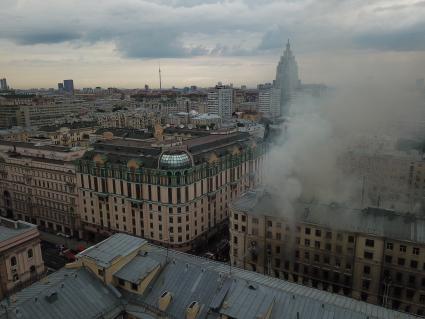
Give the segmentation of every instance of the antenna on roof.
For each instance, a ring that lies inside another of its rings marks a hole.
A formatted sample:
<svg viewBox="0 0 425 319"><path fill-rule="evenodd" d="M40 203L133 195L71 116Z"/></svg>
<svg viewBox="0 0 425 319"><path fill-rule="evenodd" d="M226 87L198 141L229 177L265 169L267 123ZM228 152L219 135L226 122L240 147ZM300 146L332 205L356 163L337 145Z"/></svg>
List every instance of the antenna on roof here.
<svg viewBox="0 0 425 319"><path fill-rule="evenodd" d="M161 74L160 61L159 64L159 77L160 91L162 90L162 83Z"/></svg>

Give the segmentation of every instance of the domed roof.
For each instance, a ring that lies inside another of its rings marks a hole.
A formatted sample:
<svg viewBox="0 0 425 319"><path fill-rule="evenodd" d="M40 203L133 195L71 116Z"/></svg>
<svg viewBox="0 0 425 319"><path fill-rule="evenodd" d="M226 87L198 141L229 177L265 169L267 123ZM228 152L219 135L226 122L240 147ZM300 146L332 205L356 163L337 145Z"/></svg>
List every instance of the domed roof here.
<svg viewBox="0 0 425 319"><path fill-rule="evenodd" d="M184 151L167 151L169 152L165 152L160 156L159 161L159 168L162 169L168 169L187 168L192 166L191 159L189 155Z"/></svg>

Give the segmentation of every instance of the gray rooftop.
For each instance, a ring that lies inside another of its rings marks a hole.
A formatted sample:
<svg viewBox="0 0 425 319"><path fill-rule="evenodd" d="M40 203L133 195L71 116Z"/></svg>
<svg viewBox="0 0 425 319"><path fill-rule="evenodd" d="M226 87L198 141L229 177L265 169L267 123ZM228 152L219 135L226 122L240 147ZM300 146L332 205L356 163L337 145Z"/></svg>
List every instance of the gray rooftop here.
<svg viewBox="0 0 425 319"><path fill-rule="evenodd" d="M115 277L128 281L132 283L138 284L153 270L161 265L161 262L152 258L148 256L144 256L143 254L139 254L134 258L127 264L114 274Z"/></svg>
<svg viewBox="0 0 425 319"><path fill-rule="evenodd" d="M421 216L374 207L370 207L362 209L352 208L336 203L325 204L316 202L306 202L298 201L292 205L294 212L292 215L284 215L286 213L270 193L259 191L248 191L230 205L233 208L251 215L275 217L281 217L283 220L296 218L297 221L343 231L363 233L392 239L422 243L425 243L425 218Z"/></svg>
<svg viewBox="0 0 425 319"><path fill-rule="evenodd" d="M226 264L175 251L169 251L169 261L162 269L160 274L148 288L143 297L131 293L123 292L134 312L142 312L147 303L151 309L155 309L161 294L166 291L170 292L174 298L166 311L167 316L171 318L184 318L186 309L191 302L196 301L200 304L200 312L196 318L218 318L219 314L227 315L233 318L254 319L259 318L273 304L271 319L296 318L298 313L300 319L315 319L334 318L357 319L408 319L417 317L360 301L340 295L292 283L276 278L267 276L254 272L232 267ZM163 261L166 255L166 248L150 245L145 245L149 251L148 256L153 259Z"/></svg>
<svg viewBox="0 0 425 319"><path fill-rule="evenodd" d="M136 256L134 261L129 263L127 268L122 268L122 275L133 280L130 272L135 271L137 275L143 274L156 265L160 265L160 270L148 286L142 296L125 290L106 285L85 267L78 270L62 269L43 280L23 290L12 298L9 306L5 300L0 310L0 319L52 318L114 318L124 311L138 318L150 318L163 317L179 319L185 317L187 308L194 300L200 307L196 319L214 319L224 315L237 319L255 319L264 317L267 311L271 308L270 319L288 318L311 319L412 319L417 317L328 292L303 286L253 272L231 267L226 264L175 251L168 251L162 247L146 244L143 248L143 254ZM171 303L165 311L158 310L158 299L165 291L172 294ZM104 240L103 247L109 242ZM117 238L112 239L113 246Z"/></svg>
<svg viewBox="0 0 425 319"><path fill-rule="evenodd" d="M36 227L38 226L22 221L15 221L0 217L0 242L8 240L12 238L20 235L30 230L38 228Z"/></svg>
<svg viewBox="0 0 425 319"><path fill-rule="evenodd" d="M0 307L0 319L56 319L58 318L65 319L106 318L104 319L115 318L122 310L121 301L117 296L112 289L105 286L95 276L85 269L73 270L63 268L40 281L23 290L10 298L10 304L5 311L4 307ZM3 300L2 305L6 306L7 302Z"/></svg>
<svg viewBox="0 0 425 319"><path fill-rule="evenodd" d="M122 233L117 233L101 242L95 245L88 248L82 252L77 255L77 258L81 256L90 258L94 260L98 266L102 267L106 267L110 266L113 261L117 258L121 256L126 256L130 254L139 248L147 242L145 239L140 238L132 236Z"/></svg>

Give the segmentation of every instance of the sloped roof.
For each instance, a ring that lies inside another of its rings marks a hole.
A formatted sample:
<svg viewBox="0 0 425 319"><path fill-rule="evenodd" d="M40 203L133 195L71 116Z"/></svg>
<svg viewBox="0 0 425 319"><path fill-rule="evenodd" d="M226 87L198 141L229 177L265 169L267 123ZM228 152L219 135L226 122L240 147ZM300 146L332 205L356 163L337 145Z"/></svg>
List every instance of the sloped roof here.
<svg viewBox="0 0 425 319"><path fill-rule="evenodd" d="M141 238L132 236L122 233L117 233L99 243L95 245L88 248L82 252L77 255L77 257L84 257L89 258L95 260L96 264L101 267L106 267L110 266L113 261L117 258L122 256L126 256L133 252L139 248L147 242L146 240Z"/></svg>
<svg viewBox="0 0 425 319"><path fill-rule="evenodd" d="M153 270L161 265L161 261L140 254L134 258L113 275L116 277L128 281L132 283L138 284Z"/></svg>
<svg viewBox="0 0 425 319"><path fill-rule="evenodd" d="M403 213L376 207L370 207L363 209L351 208L341 204L335 203L328 204L315 202L310 203L299 201L292 205L294 213L288 216L279 203L278 199L269 193L262 190L248 191L230 205L232 208L246 213L252 215L275 217L279 217L284 220L288 218L294 218L299 221L343 231L353 232L357 232L394 239L425 243L425 218L420 216L407 213Z"/></svg>
<svg viewBox="0 0 425 319"><path fill-rule="evenodd" d="M141 309L147 306L151 309L156 309L160 295L166 291L171 293L173 297L170 305L166 310L166 314L171 318L184 318L187 307L193 301L197 301L200 306L200 312L196 318L217 318L220 313L228 315L233 318L254 319L261 315L272 305L271 319L294 318L299 314L299 318L319 319L332 318L361 319L412 319L416 317L360 301L340 295L304 286L254 272L232 267L226 264L175 251L168 251L168 260L159 275L148 288L143 296L123 292L131 305L137 309L137 304ZM148 244L146 248L151 259L164 260L167 254L166 249L161 247Z"/></svg>
<svg viewBox="0 0 425 319"><path fill-rule="evenodd" d="M107 319L116 317L124 309L119 298L115 295L113 291L106 286L86 269L73 270L63 268L11 297L14 301L7 308L7 314L3 307L3 314L0 310L0 318L17 319L75 319L96 318L101 317ZM6 300L1 303L6 306Z"/></svg>

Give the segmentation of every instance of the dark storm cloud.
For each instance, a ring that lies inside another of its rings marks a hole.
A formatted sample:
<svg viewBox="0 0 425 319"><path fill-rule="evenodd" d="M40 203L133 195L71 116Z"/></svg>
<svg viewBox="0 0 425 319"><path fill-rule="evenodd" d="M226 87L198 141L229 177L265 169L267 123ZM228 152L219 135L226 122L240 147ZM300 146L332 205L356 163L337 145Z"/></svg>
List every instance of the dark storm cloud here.
<svg viewBox="0 0 425 319"><path fill-rule="evenodd" d="M288 0L123 0L119 2L112 0L105 0L100 3L93 0L75 0L71 2L61 2L50 0L29 0L24 2L17 0L14 2L8 2L6 10L0 13L0 38L7 39L21 45L50 44L69 42L80 45L89 45L102 41L113 43L122 56L130 58L185 57L204 55L236 56L257 55L281 51L288 37L295 40L299 51L309 52L326 49L333 50L351 45L358 48L385 50L425 50L423 18L425 7L422 1L408 5L403 0L349 1L322 0L318 1L306 0L295 1Z"/></svg>
<svg viewBox="0 0 425 319"><path fill-rule="evenodd" d="M178 33L170 30L152 30L149 32L131 33L120 37L117 41L117 47L127 58L177 58L190 56L203 55L207 53L205 49L199 46L192 48L185 48L178 37Z"/></svg>
<svg viewBox="0 0 425 319"><path fill-rule="evenodd" d="M23 45L46 44L52 44L59 43L76 40L81 38L81 34L75 32L69 31L56 31L33 31L22 34L18 34L14 37L14 41L19 44Z"/></svg>

